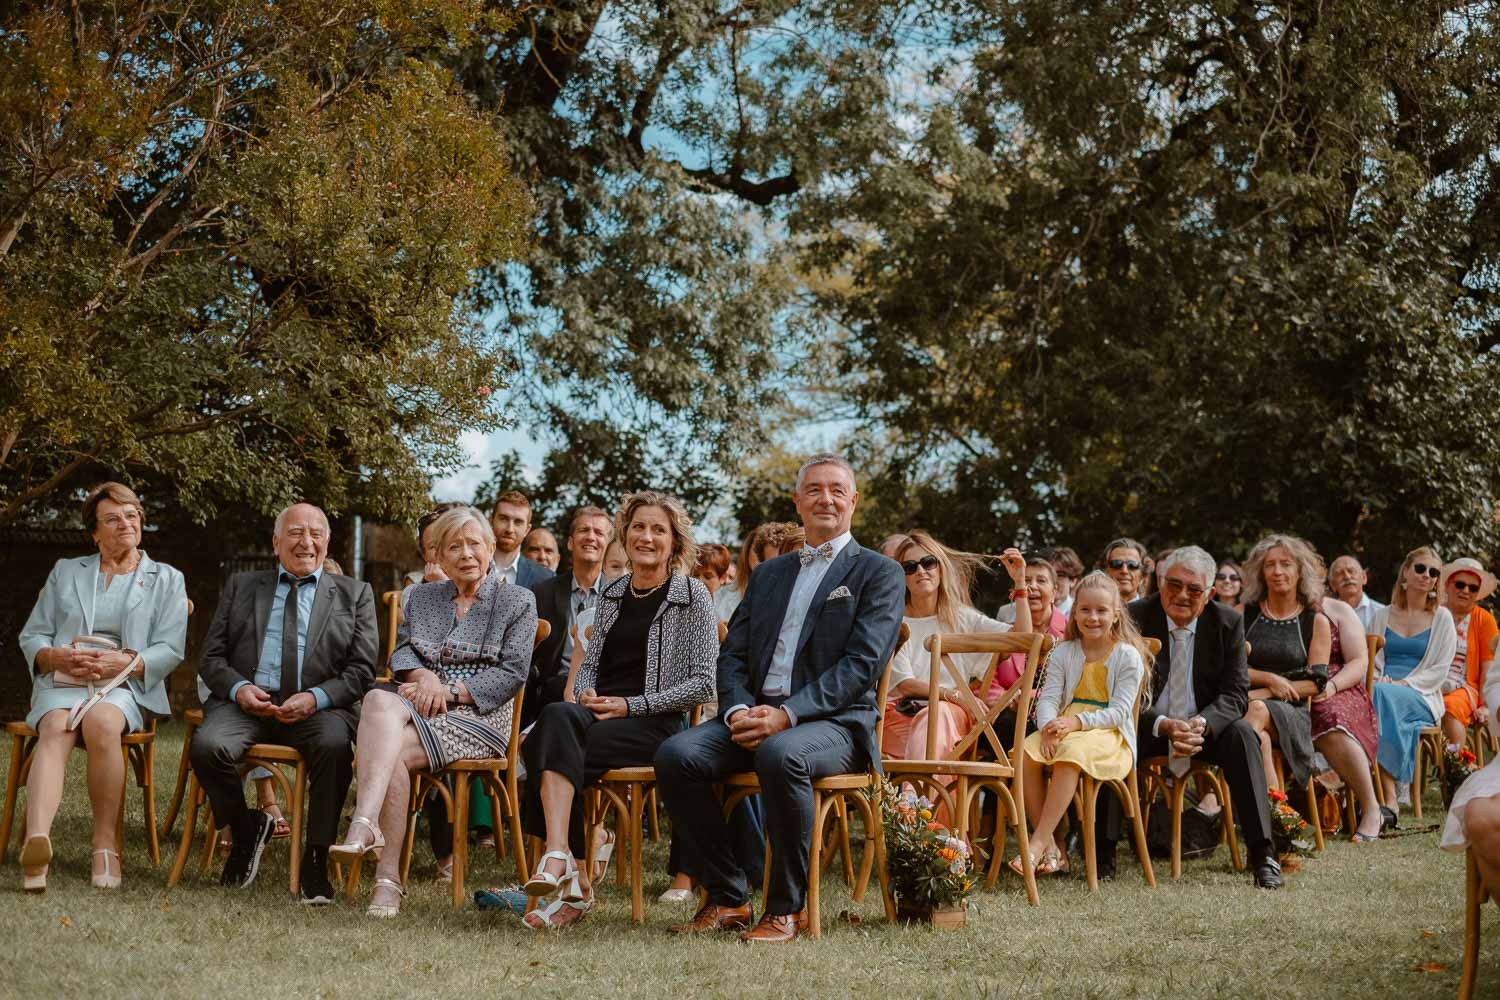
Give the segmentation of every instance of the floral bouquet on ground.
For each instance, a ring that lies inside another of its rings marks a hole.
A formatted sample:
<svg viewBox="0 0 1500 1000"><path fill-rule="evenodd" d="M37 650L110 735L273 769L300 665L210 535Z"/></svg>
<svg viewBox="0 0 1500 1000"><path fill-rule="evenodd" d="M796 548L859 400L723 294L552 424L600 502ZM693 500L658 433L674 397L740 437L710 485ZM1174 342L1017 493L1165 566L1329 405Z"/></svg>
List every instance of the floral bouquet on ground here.
<svg viewBox="0 0 1500 1000"><path fill-rule="evenodd" d="M1306 857L1313 855L1314 845L1311 828L1302 816L1289 802L1285 791L1273 789L1268 792L1270 807L1274 847L1278 855L1284 857Z"/></svg>
<svg viewBox="0 0 1500 1000"><path fill-rule="evenodd" d="M1477 757L1467 746L1449 745L1444 748L1443 760L1442 785L1443 802L1445 810L1449 807L1458 788L1477 769Z"/></svg>
<svg viewBox="0 0 1500 1000"><path fill-rule="evenodd" d="M888 876L892 893L901 909L917 913L961 907L976 882L972 848L934 820L933 802L909 790L901 791L884 779L877 793L884 827Z"/></svg>

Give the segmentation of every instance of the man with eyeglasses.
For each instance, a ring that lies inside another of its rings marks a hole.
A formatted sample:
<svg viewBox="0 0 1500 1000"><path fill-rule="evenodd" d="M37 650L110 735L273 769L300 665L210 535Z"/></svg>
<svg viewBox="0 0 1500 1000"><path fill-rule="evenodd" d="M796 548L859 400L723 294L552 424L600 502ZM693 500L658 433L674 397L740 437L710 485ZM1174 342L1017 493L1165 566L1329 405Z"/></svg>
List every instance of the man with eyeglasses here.
<svg viewBox="0 0 1500 1000"><path fill-rule="evenodd" d="M1210 555L1196 545L1176 549L1162 560L1159 594L1133 601L1127 609L1144 637L1157 639L1162 645L1151 673L1152 690L1139 718L1138 759L1165 755L1173 780L1184 780L1195 757L1221 768L1228 783L1234 810L1243 830L1256 887L1276 889L1284 884L1273 846L1266 782L1257 733L1242 717L1248 705L1249 683L1242 617L1231 608L1210 600L1217 565ZM1117 798L1102 795L1098 824L1098 868L1101 875L1113 876L1122 815Z"/></svg>
<svg viewBox="0 0 1500 1000"><path fill-rule="evenodd" d="M1486 676L1495 659L1497 639L1500 635L1495 618L1477 603L1495 591L1496 579L1474 558L1460 558L1442 567L1440 583L1443 602L1453 616L1458 639L1454 657L1442 686L1444 710L1440 725L1449 746L1464 745L1469 726L1487 724L1490 708L1484 703L1483 692Z"/></svg>
<svg viewBox="0 0 1500 1000"><path fill-rule="evenodd" d="M1329 580L1331 588L1337 597L1354 609L1367 633L1374 614L1387 606L1371 598L1365 591L1368 580L1368 573L1355 556L1346 554L1335 559L1330 569Z"/></svg>

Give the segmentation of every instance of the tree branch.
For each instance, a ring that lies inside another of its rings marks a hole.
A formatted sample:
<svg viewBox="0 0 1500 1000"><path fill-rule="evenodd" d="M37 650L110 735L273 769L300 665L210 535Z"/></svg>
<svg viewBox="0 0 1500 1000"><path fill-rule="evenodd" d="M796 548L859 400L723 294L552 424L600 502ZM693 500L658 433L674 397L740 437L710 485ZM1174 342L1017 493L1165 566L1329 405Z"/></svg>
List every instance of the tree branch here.
<svg viewBox="0 0 1500 1000"><path fill-rule="evenodd" d="M64 482L75 472L94 457L83 453L65 464L46 480L18 494L0 513L0 524L11 522L28 503L46 495Z"/></svg>

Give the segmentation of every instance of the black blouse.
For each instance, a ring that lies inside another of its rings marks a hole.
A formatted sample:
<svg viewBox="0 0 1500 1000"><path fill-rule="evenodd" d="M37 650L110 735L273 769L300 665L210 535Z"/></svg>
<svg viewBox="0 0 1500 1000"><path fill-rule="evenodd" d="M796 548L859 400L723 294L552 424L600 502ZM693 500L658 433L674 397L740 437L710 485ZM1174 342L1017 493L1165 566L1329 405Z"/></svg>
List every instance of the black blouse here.
<svg viewBox="0 0 1500 1000"><path fill-rule="evenodd" d="M644 597L636 597L628 588L621 602L620 612L604 640L595 687L598 696L628 697L642 695L645 686L648 631L668 593L668 587L664 584Z"/></svg>

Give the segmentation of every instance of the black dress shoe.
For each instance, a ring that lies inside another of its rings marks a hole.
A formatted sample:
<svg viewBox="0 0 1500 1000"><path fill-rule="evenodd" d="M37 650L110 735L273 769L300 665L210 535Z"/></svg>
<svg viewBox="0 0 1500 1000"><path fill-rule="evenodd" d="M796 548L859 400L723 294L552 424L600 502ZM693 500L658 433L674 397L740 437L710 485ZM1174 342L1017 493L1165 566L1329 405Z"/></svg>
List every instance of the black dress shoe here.
<svg viewBox="0 0 1500 1000"><path fill-rule="evenodd" d="M259 810L251 810L247 822L234 830L232 847L221 876L221 884L233 888L248 888L255 880L263 851L274 835L275 818Z"/></svg>
<svg viewBox="0 0 1500 1000"><path fill-rule="evenodd" d="M1274 858L1268 856L1254 865L1254 883L1257 888L1268 889L1279 889L1285 884L1279 862Z"/></svg>
<svg viewBox="0 0 1500 1000"><path fill-rule="evenodd" d="M322 847L308 847L300 867L300 902L305 905L314 906L328 905L334 902L335 891L327 875L327 846Z"/></svg>

